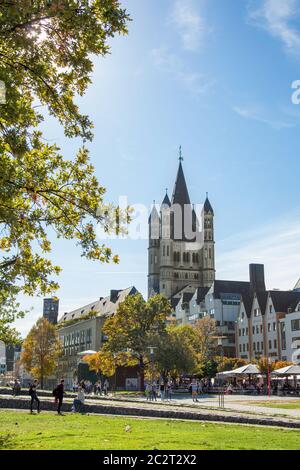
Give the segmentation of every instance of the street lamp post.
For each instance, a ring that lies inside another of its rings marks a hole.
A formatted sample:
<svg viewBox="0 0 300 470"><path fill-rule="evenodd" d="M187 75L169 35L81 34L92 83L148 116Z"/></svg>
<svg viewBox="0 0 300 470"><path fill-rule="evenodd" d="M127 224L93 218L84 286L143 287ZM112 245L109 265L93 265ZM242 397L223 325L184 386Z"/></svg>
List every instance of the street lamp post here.
<svg viewBox="0 0 300 470"><path fill-rule="evenodd" d="M225 397L223 384L222 382L221 387L219 387L219 408L225 409ZM222 364L223 366L224 360L224 354L223 341L224 337L221 336L217 338L217 343L221 350L221 354Z"/></svg>
<svg viewBox="0 0 300 470"><path fill-rule="evenodd" d="M151 370L151 381L153 385L154 375L154 353L155 349L158 349L155 347L150 347L146 348L149 349L150 356Z"/></svg>
<svg viewBox="0 0 300 470"><path fill-rule="evenodd" d="M271 392L271 364L272 362L270 357L268 357L268 396L270 400Z"/></svg>

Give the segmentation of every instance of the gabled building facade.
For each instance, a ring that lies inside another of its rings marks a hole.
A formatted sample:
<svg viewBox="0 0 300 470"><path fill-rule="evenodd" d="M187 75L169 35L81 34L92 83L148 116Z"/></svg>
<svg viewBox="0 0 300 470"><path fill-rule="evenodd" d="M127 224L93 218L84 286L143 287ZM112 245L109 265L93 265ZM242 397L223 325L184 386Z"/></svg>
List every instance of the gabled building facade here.
<svg viewBox="0 0 300 470"><path fill-rule="evenodd" d="M272 362L280 360L287 361L292 361L292 354L291 350L293 341L298 339L300 344L300 312L292 312L296 307L300 301L300 292L294 291L269 291L260 293L254 292L252 298L244 294L241 305L236 327L237 348L236 352L238 357L248 360L258 359L264 357L270 358ZM299 327L299 332L295 328L293 336L292 328ZM297 321L299 317L299 326Z"/></svg>

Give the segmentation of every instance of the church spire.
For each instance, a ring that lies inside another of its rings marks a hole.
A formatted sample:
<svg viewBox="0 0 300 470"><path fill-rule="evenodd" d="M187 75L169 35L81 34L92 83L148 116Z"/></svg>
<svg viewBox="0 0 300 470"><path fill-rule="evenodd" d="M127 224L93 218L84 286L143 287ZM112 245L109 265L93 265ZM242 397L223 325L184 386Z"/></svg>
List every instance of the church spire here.
<svg viewBox="0 0 300 470"><path fill-rule="evenodd" d="M168 195L168 190L166 187L166 194L162 203L162 207L167 206L167 207L171 207L171 203Z"/></svg>
<svg viewBox="0 0 300 470"><path fill-rule="evenodd" d="M208 197L208 191L206 194L206 199L204 205L204 212L208 214L208 213L212 213L210 214L214 215L214 212Z"/></svg>
<svg viewBox="0 0 300 470"><path fill-rule="evenodd" d="M172 199L172 205L174 204L178 204L182 206L186 205L190 205L190 200L188 191L183 171L182 164L183 159L182 154L182 149L180 145L179 152L179 166L175 184Z"/></svg>

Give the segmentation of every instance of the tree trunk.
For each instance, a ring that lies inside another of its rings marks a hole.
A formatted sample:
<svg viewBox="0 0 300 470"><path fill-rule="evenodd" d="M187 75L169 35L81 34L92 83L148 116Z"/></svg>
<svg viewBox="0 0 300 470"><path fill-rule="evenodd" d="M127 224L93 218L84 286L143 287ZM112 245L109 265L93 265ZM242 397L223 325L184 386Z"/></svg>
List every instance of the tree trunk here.
<svg viewBox="0 0 300 470"><path fill-rule="evenodd" d="M145 376L144 365L143 358L141 355L140 360L140 364L139 362L140 370L140 391L143 392L145 391Z"/></svg>

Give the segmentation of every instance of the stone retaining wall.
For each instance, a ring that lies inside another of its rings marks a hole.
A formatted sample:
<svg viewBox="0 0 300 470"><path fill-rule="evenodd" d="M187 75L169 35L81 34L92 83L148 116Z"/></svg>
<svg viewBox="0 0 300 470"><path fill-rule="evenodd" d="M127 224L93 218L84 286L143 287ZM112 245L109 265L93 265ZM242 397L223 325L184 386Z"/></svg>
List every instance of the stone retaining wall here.
<svg viewBox="0 0 300 470"><path fill-rule="evenodd" d="M133 416L159 418L191 420L230 423L272 426L300 429L300 421L286 419L277 417L273 418L238 415L231 415L228 413L223 413L203 410L198 412L190 411L154 409L139 407L114 406L110 404L105 405L99 404L85 404L84 409L85 413ZM29 400L18 398L2 398L0 400L0 408L9 409L25 409L29 410L30 402ZM41 400L41 410L50 411L56 411L57 405L52 401ZM64 402L62 409L63 412L71 412L71 402Z"/></svg>

